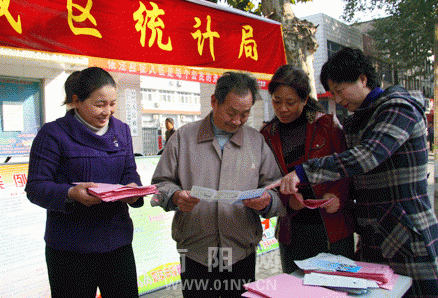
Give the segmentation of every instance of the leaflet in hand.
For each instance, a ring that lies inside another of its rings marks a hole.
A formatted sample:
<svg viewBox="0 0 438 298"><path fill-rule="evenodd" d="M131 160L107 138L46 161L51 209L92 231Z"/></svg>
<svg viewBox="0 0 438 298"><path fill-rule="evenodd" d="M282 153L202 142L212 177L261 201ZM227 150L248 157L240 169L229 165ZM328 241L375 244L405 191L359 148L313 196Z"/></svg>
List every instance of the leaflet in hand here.
<svg viewBox="0 0 438 298"><path fill-rule="evenodd" d="M334 200L334 198L322 199L303 199L297 196L296 198L308 208L311 209L321 208L323 207L329 203ZM279 179L266 187L266 189L270 189L278 187L280 187L281 183L281 179ZM301 187L310 187L311 192L313 193L314 198L314 194L310 184L303 183L299 183L301 184L298 184L299 189Z"/></svg>
<svg viewBox="0 0 438 298"><path fill-rule="evenodd" d="M190 193L190 196L197 198L201 200L212 201L219 201L225 203L233 204L240 203L244 200L248 199L257 198L261 196L265 190L265 188L244 191L230 190L221 190L219 191L212 189L199 186L193 186Z"/></svg>
<svg viewBox="0 0 438 298"><path fill-rule="evenodd" d="M126 198L143 196L157 193L157 188L155 185L145 186L129 186L117 184L98 183L99 185L98 187L88 188L88 193L92 195L97 197L106 202L111 202L119 200Z"/></svg>
<svg viewBox="0 0 438 298"><path fill-rule="evenodd" d="M306 206L306 208L312 209L321 208L328 204L329 203L334 200L334 198L324 199L316 200L318 199L310 199L304 200L299 197L297 197L297 201L298 200Z"/></svg>

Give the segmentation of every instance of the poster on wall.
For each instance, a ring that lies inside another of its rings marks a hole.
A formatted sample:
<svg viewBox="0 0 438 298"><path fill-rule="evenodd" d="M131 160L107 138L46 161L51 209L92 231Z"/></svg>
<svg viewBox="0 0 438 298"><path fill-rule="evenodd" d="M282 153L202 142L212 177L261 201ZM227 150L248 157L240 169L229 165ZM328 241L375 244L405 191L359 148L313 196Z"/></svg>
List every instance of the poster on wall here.
<svg viewBox="0 0 438 298"><path fill-rule="evenodd" d="M176 249L176 244L171 237L171 225L174 212L165 212L162 208L156 207L151 207L149 202L152 196L144 197L145 203L142 208L134 208L130 209L130 214L134 224L134 233L133 246L136 262L138 281L139 295L162 288L179 281L180 268L179 261L179 255ZM141 179L143 185L150 185L152 176L159 159L159 155L150 157L140 157L136 158L137 170L140 175Z"/></svg>
<svg viewBox="0 0 438 298"><path fill-rule="evenodd" d="M20 131L20 132L24 130L24 121L23 106L24 105L19 102L11 102L3 101L2 109L3 121L3 130L6 131Z"/></svg>
<svg viewBox="0 0 438 298"><path fill-rule="evenodd" d="M8 78L0 78L0 120L1 125L0 130L0 156L21 156L29 154L31 145L34 138L41 125L40 104L40 82Z"/></svg>
<svg viewBox="0 0 438 298"><path fill-rule="evenodd" d="M0 246L0 297L16 298L31 297L45 298L50 297L49 284L47 278L47 270L45 262L45 244L43 239L45 226L46 214L44 209L29 202L24 191L27 180L28 164L16 164L14 165L0 165L0 235L1 239Z"/></svg>

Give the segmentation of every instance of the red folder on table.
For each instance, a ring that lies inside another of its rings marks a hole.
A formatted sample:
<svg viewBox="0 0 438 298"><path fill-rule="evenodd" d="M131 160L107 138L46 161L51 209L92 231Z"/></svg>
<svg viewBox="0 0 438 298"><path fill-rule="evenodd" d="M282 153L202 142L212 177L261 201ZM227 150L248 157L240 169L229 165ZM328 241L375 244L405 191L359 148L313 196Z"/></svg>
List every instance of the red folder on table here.
<svg viewBox="0 0 438 298"><path fill-rule="evenodd" d="M284 298L288 297L311 298L317 297L334 298L346 297L348 296L346 292L342 292L330 290L329 289L317 286L311 286L303 285L302 279L288 274L281 274L275 276L269 277L265 279L256 281L248 284L244 284L243 286L248 292L242 294L242 297L255 298Z"/></svg>
<svg viewBox="0 0 438 298"><path fill-rule="evenodd" d="M92 195L97 197L106 202L112 202L126 198L142 196L153 194L157 193L157 188L155 185L145 186L129 186L117 184L98 183L99 185L98 187L88 188L88 193Z"/></svg>

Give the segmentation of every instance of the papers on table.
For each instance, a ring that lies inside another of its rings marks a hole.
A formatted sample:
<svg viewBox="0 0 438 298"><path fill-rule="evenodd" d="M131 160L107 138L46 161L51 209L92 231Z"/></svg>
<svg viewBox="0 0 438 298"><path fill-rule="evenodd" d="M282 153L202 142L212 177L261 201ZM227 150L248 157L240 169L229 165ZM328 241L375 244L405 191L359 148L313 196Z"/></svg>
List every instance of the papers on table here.
<svg viewBox="0 0 438 298"><path fill-rule="evenodd" d="M305 274L303 279L301 271L297 271L291 274L282 274L270 277L243 285L247 291L241 296L248 298L275 298L298 297L302 298L311 297L347 297L349 293L354 296L369 293L373 297L386 297L386 291L381 289L392 290L399 276L393 273L389 266L385 265L372 263L356 262L342 256L325 253L321 253L314 257L300 261L295 261ZM399 292L403 293L409 288L410 284ZM375 279L388 280L386 283L381 283ZM337 275L337 273L348 274L346 275ZM393 297L389 291L387 295Z"/></svg>
<svg viewBox="0 0 438 298"><path fill-rule="evenodd" d="M303 284L308 285L324 286L329 287L356 288L360 289L375 288L379 288L378 284L374 281L361 278L325 274L312 272L313 273L305 274L303 281Z"/></svg>
<svg viewBox="0 0 438 298"><path fill-rule="evenodd" d="M88 188L88 193L92 195L97 197L106 202L112 202L126 198L142 196L158 193L156 185L144 186L126 186L118 184L114 184L98 183L99 185L98 187Z"/></svg>
<svg viewBox="0 0 438 298"><path fill-rule="evenodd" d="M335 271L339 268L352 268L349 270L355 270L357 271L355 267L357 267L356 263L352 260L343 256L339 255L335 255L327 253L321 253L317 255L317 256L303 260L296 260L295 262L300 269L305 270L318 270L331 271Z"/></svg>
<svg viewBox="0 0 438 298"><path fill-rule="evenodd" d="M398 275L394 274L393 270L388 265L362 262L356 262L345 257L326 253L321 253L314 257L300 261L295 261L298 267L306 273L305 280L310 284L318 279L322 280L321 276L317 276L307 277L307 275L313 272L327 275L331 275L355 278L352 282L356 283L357 285L362 285L364 279L372 282L382 288L391 290L397 279ZM331 286L345 287L343 280L333 278L332 280L333 284ZM370 282L368 288L373 287ZM320 282L326 282L326 280Z"/></svg>
<svg viewBox="0 0 438 298"><path fill-rule="evenodd" d="M265 190L265 188L263 188L252 190L243 191L229 190L222 190L218 191L213 189L197 186L193 186L190 192L190 196L201 200L212 201L219 201L223 203L227 203L232 204L240 203L244 200L248 199L257 198L261 196Z"/></svg>
<svg viewBox="0 0 438 298"><path fill-rule="evenodd" d="M242 297L253 298L282 298L291 297L310 298L319 297L332 298L347 297L347 293L343 292L335 291L321 287L304 285L302 279L288 274L281 274L247 284L242 285L248 291L241 295Z"/></svg>
<svg viewBox="0 0 438 298"><path fill-rule="evenodd" d="M325 253L321 253L314 257L300 261L295 261L300 268L304 271L304 279L300 270L290 274L282 274L270 277L243 285L247 291L241 296L248 298L259 298L314 297L347 297L349 293L354 296L369 293L374 297L376 293L386 295L385 290L392 290L399 276L396 274L386 265L371 263L357 262L342 256ZM383 284L377 280L388 280ZM402 293L408 289L410 284L406 288L402 289ZM336 275L339 273L344 275Z"/></svg>

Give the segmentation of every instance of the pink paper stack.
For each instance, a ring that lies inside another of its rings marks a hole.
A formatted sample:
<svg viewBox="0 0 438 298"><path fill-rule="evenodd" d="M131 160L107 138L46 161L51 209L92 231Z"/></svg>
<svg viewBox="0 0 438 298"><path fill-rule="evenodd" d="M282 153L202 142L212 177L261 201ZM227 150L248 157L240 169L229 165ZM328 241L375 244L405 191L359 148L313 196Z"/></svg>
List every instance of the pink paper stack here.
<svg viewBox="0 0 438 298"><path fill-rule="evenodd" d="M326 274L335 275L347 276L372 280L376 281L380 288L391 290L393 287L398 277L389 266L385 264L381 264L361 262L355 261L356 265L361 267L358 272L332 271L310 270L304 270L305 273L313 272Z"/></svg>
<svg viewBox="0 0 438 298"><path fill-rule="evenodd" d="M331 298L347 297L348 296L346 292L342 292L330 290L329 289L317 286L311 286L303 285L302 279L288 274L281 274L247 284L243 285L247 291L241 297L254 298L285 298L289 297L310 298L318 297Z"/></svg>
<svg viewBox="0 0 438 298"><path fill-rule="evenodd" d="M99 183L99 187L88 188L88 193L92 195L97 197L106 202L112 202L126 198L149 195L157 193L157 187L154 185L133 187L131 186L126 186L118 184L113 184Z"/></svg>

